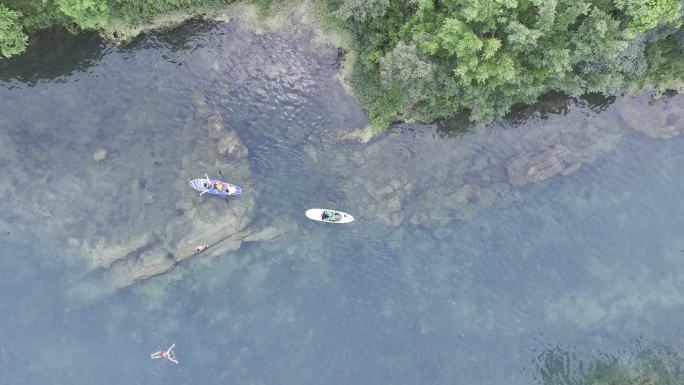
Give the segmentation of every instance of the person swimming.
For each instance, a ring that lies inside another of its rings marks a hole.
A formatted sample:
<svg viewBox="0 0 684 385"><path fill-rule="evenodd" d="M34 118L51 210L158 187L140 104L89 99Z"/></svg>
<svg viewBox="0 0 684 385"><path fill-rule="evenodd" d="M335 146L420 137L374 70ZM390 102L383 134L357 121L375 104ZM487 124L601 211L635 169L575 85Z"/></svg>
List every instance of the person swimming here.
<svg viewBox="0 0 684 385"><path fill-rule="evenodd" d="M178 365L179 363L176 358L174 350L175 344L174 342L166 351L158 351L150 355L151 359L165 359L174 363Z"/></svg>

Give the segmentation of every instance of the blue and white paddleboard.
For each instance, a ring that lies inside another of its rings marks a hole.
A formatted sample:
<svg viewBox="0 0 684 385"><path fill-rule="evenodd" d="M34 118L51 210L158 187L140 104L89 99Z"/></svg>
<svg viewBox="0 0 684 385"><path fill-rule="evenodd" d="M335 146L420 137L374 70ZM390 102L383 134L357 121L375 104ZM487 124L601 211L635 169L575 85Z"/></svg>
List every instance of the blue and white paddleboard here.
<svg viewBox="0 0 684 385"><path fill-rule="evenodd" d="M194 179L189 182L190 186L202 194L206 193L223 197L228 196L235 196L241 194L241 189L239 186L226 182L212 179L208 178L203 178L201 179Z"/></svg>

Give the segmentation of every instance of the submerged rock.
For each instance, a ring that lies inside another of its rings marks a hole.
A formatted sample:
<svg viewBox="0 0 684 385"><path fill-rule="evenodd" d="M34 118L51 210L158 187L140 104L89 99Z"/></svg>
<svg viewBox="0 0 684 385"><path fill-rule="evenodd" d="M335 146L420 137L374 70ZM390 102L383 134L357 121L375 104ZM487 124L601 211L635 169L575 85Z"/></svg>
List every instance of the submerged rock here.
<svg viewBox="0 0 684 385"><path fill-rule="evenodd" d="M112 242L102 238L97 240L91 239L86 241L84 245L79 242L69 242L69 246L80 247L85 251L86 255L92 256L92 260L94 267L108 269L117 264L130 259L138 259L140 254L152 248L159 240L155 234L151 233L145 233L138 237L125 239L119 239ZM98 243L91 245L94 242Z"/></svg>
<svg viewBox="0 0 684 385"><path fill-rule="evenodd" d="M555 175L568 175L578 170L582 164L594 161L596 157L613 148L619 141L622 135L619 127L615 121L604 119L599 115L587 120L583 119L571 124L564 123L557 119L547 123L531 126L523 135L528 137L523 140L519 151L512 156L505 166L509 182L517 186L544 180Z"/></svg>
<svg viewBox="0 0 684 385"><path fill-rule="evenodd" d="M581 167L581 163L576 160L568 148L563 145L559 144L542 149L539 154L531 155L527 155L514 158L507 166L507 173L511 184L516 185L522 185L543 180L560 173L566 175L575 171Z"/></svg>
<svg viewBox="0 0 684 385"><path fill-rule="evenodd" d="M399 226L404 219L403 204L405 198L412 186L404 180L397 179L393 179L387 182L371 180L366 183L364 187L371 198L367 207L360 206L359 211L367 211L367 208L372 208L375 213L375 217L380 220L385 224L391 226Z"/></svg>
<svg viewBox="0 0 684 385"><path fill-rule="evenodd" d="M436 135L434 127L407 125L396 126L387 134L374 138L371 143L357 146L345 146L345 151L328 152L317 150L326 146L326 142L317 143L313 140L305 150L310 160L318 166L325 165L338 174L331 179L344 181L343 190L349 212L389 227L412 225L431 229L437 239L447 239L453 232L453 220L468 220L480 210L517 199L518 193L516 186L542 181L553 176L570 174L613 148L621 140L623 132L612 114L590 114L582 104L570 108L566 115L529 119L523 122L508 122L486 126L478 126L456 138L442 138Z"/></svg>
<svg viewBox="0 0 684 385"><path fill-rule="evenodd" d="M257 231L251 233L244 238L244 241L254 242L261 241L268 241L272 240L277 237L281 234L281 230L274 226L270 226Z"/></svg>
<svg viewBox="0 0 684 385"><path fill-rule="evenodd" d="M248 150L239 137L234 131L225 129L221 116L217 114L212 114L207 121L207 127L209 138L214 139L217 144L218 154L230 156L237 158L243 158L247 156Z"/></svg>
<svg viewBox="0 0 684 385"><path fill-rule="evenodd" d="M617 104L618 111L625 122L634 129L643 133L651 138L667 139L684 134L684 106L680 103L670 102L669 98L650 102L647 101L650 96L647 94L642 94L635 98L631 99L626 99Z"/></svg>
<svg viewBox="0 0 684 385"><path fill-rule="evenodd" d="M219 154L224 155L241 158L246 156L248 153L248 151L239 137L234 131L224 131L219 139L218 144L218 150Z"/></svg>
<svg viewBox="0 0 684 385"><path fill-rule="evenodd" d="M100 183L113 195L106 205L95 204L95 198L86 196L83 204L90 209L90 221L78 221L75 226L62 228L67 245L89 265L79 283L72 288L71 294L82 301L89 302L110 294L117 290L175 270L179 263L190 258L209 258L238 250L244 241L267 241L279 236L279 230L273 227L252 227L255 203L253 194L246 194L225 200L211 195L201 196L187 185L190 179L201 177L204 173L215 174L219 169L230 170L230 182L238 184L248 191L252 177L247 158L247 150L237 134L224 126L221 117L197 92L194 96L197 112L179 134L170 136L168 140L176 142L172 145L181 153L178 175L161 179L154 171L138 173L136 177L150 182L143 183L117 183L128 178L118 170L109 172L107 181L96 182L88 181L90 185ZM208 136L186 135L192 132L194 121L207 121ZM208 244L208 249L200 254L194 251L198 244ZM84 173L98 179L100 174Z"/></svg>
<svg viewBox="0 0 684 385"><path fill-rule="evenodd" d="M209 138L214 139L220 139L223 134L225 130L221 116L216 113L208 118L207 122L207 126Z"/></svg>

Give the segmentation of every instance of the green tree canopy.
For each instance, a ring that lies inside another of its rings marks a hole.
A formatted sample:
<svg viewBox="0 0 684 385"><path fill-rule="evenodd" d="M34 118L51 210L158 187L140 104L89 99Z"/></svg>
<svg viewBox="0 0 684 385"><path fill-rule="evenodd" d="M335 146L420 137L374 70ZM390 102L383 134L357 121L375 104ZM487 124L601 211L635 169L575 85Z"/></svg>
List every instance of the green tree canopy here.
<svg viewBox="0 0 684 385"><path fill-rule="evenodd" d="M91 29L106 24L109 17L110 7L107 0L56 0L57 3L61 11L72 19L81 29Z"/></svg>
<svg viewBox="0 0 684 385"><path fill-rule="evenodd" d="M377 96L364 103L383 104L382 108L368 108L372 118L376 118L373 111L382 111L381 123L387 120L391 109L401 119L420 120L455 114L462 109L471 111L471 119L487 121L499 118L516 103L532 103L548 91L561 91L573 97L593 91L615 96L646 76L651 76L645 54L648 45L673 34L680 27L682 14L680 0L444 0L378 0L361 3L357 0L327 0L331 10L357 37L357 44L362 59L356 68L354 86L358 94ZM429 81L417 80L421 72ZM388 97L384 100L378 97L384 93ZM443 106L453 108L445 113Z"/></svg>
<svg viewBox="0 0 684 385"><path fill-rule="evenodd" d="M630 17L629 26L633 32L638 33L654 28L660 24L670 24L681 25L681 18L682 4L680 0L614 0L617 8L623 11L626 15Z"/></svg>
<svg viewBox="0 0 684 385"><path fill-rule="evenodd" d="M591 91L611 95L644 87L661 89L669 87L683 89L682 52L682 0L316 0L326 6L331 18L355 36L355 49L358 54L352 81L356 96L366 109L374 122L384 125L395 119L418 121L451 116L469 110L471 119L481 121L494 120L507 113L513 105L533 103L544 93L554 91L577 96ZM71 30L92 29L105 33L110 28L146 23L158 15L224 6L234 0L0 0L0 55L7 57L21 53L27 44L26 32L62 24ZM267 7L276 0L246 0Z"/></svg>
<svg viewBox="0 0 684 385"><path fill-rule="evenodd" d="M0 3L0 54L7 58L18 54L24 51L28 39L19 20L22 15L21 12L11 10Z"/></svg>

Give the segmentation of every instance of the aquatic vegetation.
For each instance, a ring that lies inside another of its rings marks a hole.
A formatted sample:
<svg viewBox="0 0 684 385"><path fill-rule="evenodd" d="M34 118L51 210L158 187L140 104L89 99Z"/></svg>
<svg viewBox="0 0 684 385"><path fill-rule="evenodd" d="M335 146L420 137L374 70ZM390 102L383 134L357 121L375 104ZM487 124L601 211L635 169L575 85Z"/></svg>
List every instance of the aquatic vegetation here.
<svg viewBox="0 0 684 385"><path fill-rule="evenodd" d="M565 350L559 347L552 348L545 351L537 357L536 362L538 372L535 377L539 384L544 385L676 385L684 383L684 355L678 350L661 345L638 340L632 344L630 351L619 354L602 354L586 359L580 358L576 352Z"/></svg>

